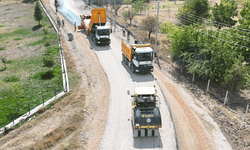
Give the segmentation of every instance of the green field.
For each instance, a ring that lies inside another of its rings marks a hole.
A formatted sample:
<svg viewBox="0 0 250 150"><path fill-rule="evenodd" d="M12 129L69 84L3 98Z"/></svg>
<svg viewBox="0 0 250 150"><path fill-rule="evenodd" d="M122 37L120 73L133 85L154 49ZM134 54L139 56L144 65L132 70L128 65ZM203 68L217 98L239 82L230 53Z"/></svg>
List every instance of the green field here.
<svg viewBox="0 0 250 150"><path fill-rule="evenodd" d="M58 43L57 40L57 36L48 19L46 17L41 22L42 26L30 26L19 28L13 31L0 33L0 40L3 45L1 45L0 50L1 52L9 50L7 45L9 41L16 44L16 53L22 53L21 48L26 47L26 49L31 49L33 52L32 56L27 54L23 56L10 59L6 59L6 68L5 71L1 60L0 65L2 71L0 73L0 128L6 125L16 118L24 114L38 105L43 103L43 99L46 101L54 96L55 94L63 91L63 85L60 60ZM55 64L51 69L49 73L49 68L45 67L42 60L42 55L46 52L53 56ZM44 29L49 30L46 34ZM20 42L23 45L20 48ZM19 105L19 111L17 110Z"/></svg>

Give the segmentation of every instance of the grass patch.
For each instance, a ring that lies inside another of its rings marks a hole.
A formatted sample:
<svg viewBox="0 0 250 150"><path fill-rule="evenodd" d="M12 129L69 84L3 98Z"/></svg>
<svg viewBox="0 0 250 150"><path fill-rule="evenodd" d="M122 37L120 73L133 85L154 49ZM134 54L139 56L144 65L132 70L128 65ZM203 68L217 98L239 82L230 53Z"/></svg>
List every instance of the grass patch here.
<svg viewBox="0 0 250 150"><path fill-rule="evenodd" d="M25 37L25 39L30 39L31 42L28 44L26 45L31 46L39 45L39 44L53 41L57 41L56 34L51 28L49 33L45 35L42 29L44 27L50 28L48 27L51 26L50 22L49 22L47 17L46 17L40 22L44 25L39 28L34 29L34 27L25 27L19 28L13 31L9 32L10 31L5 31L1 33L0 34L0 42L4 42L6 40L12 39L16 41L21 40L20 36L21 37ZM39 39L38 41L34 41L37 39Z"/></svg>
<svg viewBox="0 0 250 150"><path fill-rule="evenodd" d="M15 72L21 72L18 74L24 74L20 80L20 90L23 91L18 98L20 110L21 111L17 112L17 107L16 98L12 96L12 91L10 87L14 83L20 79L14 76L8 77L4 77L2 82L0 82L1 85L0 90L0 94L2 99L0 101L0 110L2 110L0 114L0 127L1 127L11 122L12 118L11 113L15 113L13 117L16 118L29 111L28 105L32 109L38 105L43 103L43 97L45 101L51 98L56 94L63 91L63 84L62 80L61 67L59 62L57 62L57 65L51 68L51 73L49 77L47 75L49 69L42 67L42 61L37 57L33 57L24 61L20 60L16 60L8 65L7 69L4 73L8 73L21 67L18 66L23 66L23 68ZM2 88L7 87L9 88Z"/></svg>
<svg viewBox="0 0 250 150"><path fill-rule="evenodd" d="M24 39L22 38L14 38L15 41L18 41Z"/></svg>
<svg viewBox="0 0 250 150"><path fill-rule="evenodd" d="M11 10L11 8L7 8L6 10Z"/></svg>
<svg viewBox="0 0 250 150"><path fill-rule="evenodd" d="M5 27L5 25L0 25L0 27Z"/></svg>
<svg viewBox="0 0 250 150"><path fill-rule="evenodd" d="M17 19L22 17L16 17L13 19Z"/></svg>
<svg viewBox="0 0 250 150"><path fill-rule="evenodd" d="M47 36L45 36L41 39L32 43L28 44L28 46L35 46L41 44L47 43L52 41L52 39L56 39L57 37L57 36L54 32L53 34L51 33L47 33L49 34L43 34Z"/></svg>
<svg viewBox="0 0 250 150"><path fill-rule="evenodd" d="M21 80L17 77L15 76L11 76L9 77L4 77L2 81L7 82L17 82Z"/></svg>
<svg viewBox="0 0 250 150"><path fill-rule="evenodd" d="M22 28L24 29L19 29L12 32L13 34L20 35L26 35L30 33L31 33L31 29L29 28Z"/></svg>
<svg viewBox="0 0 250 150"><path fill-rule="evenodd" d="M2 50L6 50L5 49L4 47L0 47L0 51Z"/></svg>
<svg viewBox="0 0 250 150"><path fill-rule="evenodd" d="M48 33L44 35L43 27L36 30L32 30L33 26L29 26L31 27L19 28L15 29L15 31L7 31L0 34L0 42L13 39L14 41L18 41L24 39L19 37L25 37L26 41L31 42L26 45L33 46L44 47L44 43L46 42L50 43L50 46L45 48L53 57L55 61L55 65L51 67L49 72L48 68L43 67L42 56L42 51L36 55L31 57L27 55L22 57L11 60L6 60L6 65L7 67L5 71L1 72L0 77L0 128L11 122L14 118L15 119L29 111L29 108L32 109L41 104L46 101L48 100L60 92L64 90L63 85L60 60L59 49L57 41L57 36L53 29L49 29ZM16 82L20 85L18 89L22 91L17 98L13 94L13 86ZM46 26L47 30L51 25L48 19L43 19L41 23ZM0 49L4 49L6 46L4 42L3 42ZM17 100L19 105L19 112L18 110ZM33 8L31 14L33 17ZM35 41L34 39L40 39Z"/></svg>

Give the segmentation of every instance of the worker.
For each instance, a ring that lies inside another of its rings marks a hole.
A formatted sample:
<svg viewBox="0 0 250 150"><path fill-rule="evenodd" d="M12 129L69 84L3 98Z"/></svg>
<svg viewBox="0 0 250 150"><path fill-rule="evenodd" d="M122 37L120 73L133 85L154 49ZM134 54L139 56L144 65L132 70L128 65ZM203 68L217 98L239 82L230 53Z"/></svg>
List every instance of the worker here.
<svg viewBox="0 0 250 150"><path fill-rule="evenodd" d="M74 24L74 31L76 31L76 21Z"/></svg>
<svg viewBox="0 0 250 150"><path fill-rule="evenodd" d="M123 37L125 37L125 27L122 28L123 33Z"/></svg>
<svg viewBox="0 0 250 150"><path fill-rule="evenodd" d="M57 18L57 22L59 27L60 27L60 20L61 19Z"/></svg>
<svg viewBox="0 0 250 150"><path fill-rule="evenodd" d="M64 27L64 20L62 20L62 27Z"/></svg>
<svg viewBox="0 0 250 150"><path fill-rule="evenodd" d="M130 32L128 29L127 34L127 41L131 40L129 39L130 33Z"/></svg>

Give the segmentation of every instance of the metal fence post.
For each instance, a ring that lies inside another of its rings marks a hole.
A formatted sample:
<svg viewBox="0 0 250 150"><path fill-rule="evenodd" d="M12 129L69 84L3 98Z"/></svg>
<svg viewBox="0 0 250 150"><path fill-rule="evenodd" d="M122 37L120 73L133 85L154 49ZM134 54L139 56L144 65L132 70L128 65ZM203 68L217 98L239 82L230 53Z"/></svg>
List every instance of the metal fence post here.
<svg viewBox="0 0 250 150"><path fill-rule="evenodd" d="M14 117L12 112L11 114L13 122L14 125Z"/></svg>
<svg viewBox="0 0 250 150"><path fill-rule="evenodd" d="M42 96L43 104L44 107L44 96Z"/></svg>
<svg viewBox="0 0 250 150"><path fill-rule="evenodd" d="M228 92L227 90L226 95L224 101L224 105L226 105L228 93Z"/></svg>
<svg viewBox="0 0 250 150"><path fill-rule="evenodd" d="M29 113L30 115L30 106L28 102L28 105Z"/></svg>
<svg viewBox="0 0 250 150"><path fill-rule="evenodd" d="M210 80L209 78L207 86L207 91L206 89L207 93L209 90Z"/></svg>
<svg viewBox="0 0 250 150"><path fill-rule="evenodd" d="M56 98L56 87L55 89L55 100Z"/></svg>
<svg viewBox="0 0 250 150"><path fill-rule="evenodd" d="M244 121L246 120L248 110L249 106L248 104L245 112Z"/></svg>

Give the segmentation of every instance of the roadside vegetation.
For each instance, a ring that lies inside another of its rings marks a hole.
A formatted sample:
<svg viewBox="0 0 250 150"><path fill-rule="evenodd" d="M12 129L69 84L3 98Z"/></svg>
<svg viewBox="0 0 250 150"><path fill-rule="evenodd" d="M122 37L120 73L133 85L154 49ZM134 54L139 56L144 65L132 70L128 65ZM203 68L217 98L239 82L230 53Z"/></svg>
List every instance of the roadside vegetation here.
<svg viewBox="0 0 250 150"><path fill-rule="evenodd" d="M35 20L34 16L35 4L32 5L28 5L23 12L29 12L27 16L18 17L14 18L19 22L26 20L28 23L23 26L17 26L14 28L8 28L8 24L1 23L1 29L5 29L0 34L1 47L0 48L0 56L1 58L0 65L0 128L11 122L18 117L28 112L40 104L51 98L63 90L63 85L60 60L58 43L57 40L57 36L48 19L43 13L43 18L37 14L39 18ZM1 14L3 17L9 14Z"/></svg>
<svg viewBox="0 0 250 150"><path fill-rule="evenodd" d="M171 56L173 62L175 62L184 68L191 74L207 82L208 79L224 88L231 90L249 89L250 85L249 67L250 59L250 41L249 37L250 31L249 22L250 2L243 0L239 1L231 0L223 0L213 5L209 4L208 0L187 0L183 4L178 6L178 11L175 17L175 22L162 22L162 17L159 21L159 31L162 35L159 39L159 47ZM129 0L123 0L122 3L116 4L116 9L122 18L123 20L116 19L125 23L119 23L124 24L129 31L135 35L136 33L143 33L146 38L154 45L154 39L150 35L155 32L156 24L155 25L156 15L152 15L146 11L148 11L157 9L157 4L147 3L147 1L140 0L133 2ZM159 6L161 11L165 11L165 18L170 17L166 15L168 14L174 6L174 2L161 2ZM111 1L111 13L114 5Z"/></svg>
<svg viewBox="0 0 250 150"><path fill-rule="evenodd" d="M249 40L250 30L249 25L250 25L248 16L246 12L250 11L250 2L239 3L233 0L222 0L218 6L217 2L214 6L209 6L208 1L206 0L193 0L192 3L188 3L182 6L177 16L179 21L178 27L177 25L164 24L161 29L162 33L167 33L171 43L171 48L170 50L173 60L178 62L185 66L185 67L190 74L194 74L204 79L209 79L223 87L230 90L237 90L247 88L249 88L250 78L249 73L250 51L249 53L250 44ZM239 4L244 8L238 13L237 7ZM210 14L208 8L212 7L212 13ZM236 16L239 16L239 19L232 19Z"/></svg>
<svg viewBox="0 0 250 150"><path fill-rule="evenodd" d="M249 37L250 31L250 5L249 0L220 0L216 1L200 0L183 0L181 1L160 1L159 18L159 25L157 47L157 57L160 58L160 62L163 70L173 75L173 77L184 84L189 91L195 95L199 99L204 94L209 97L207 102L200 100L211 112L213 117L219 125L233 148L234 149L249 149L249 137L245 135L249 128L249 113L247 119L243 119L246 108L249 103L250 73L249 57L250 41ZM148 3L149 7L140 13L133 8L134 2L126 0L118 11L116 18L117 24L126 27L126 30L133 34L138 40L144 43L150 42L154 46L155 44L154 31L150 33L145 26L151 29L150 25L153 25L153 20L149 20L149 15L156 15L157 3L153 2ZM130 20L124 12L130 10L135 13ZM107 14L113 20L114 18L112 4L110 10ZM209 91L206 91L208 81L211 82ZM226 99L225 96L226 91L230 94ZM228 102L223 105L225 98ZM191 85L197 86L194 90ZM195 79L195 83L191 78Z"/></svg>

